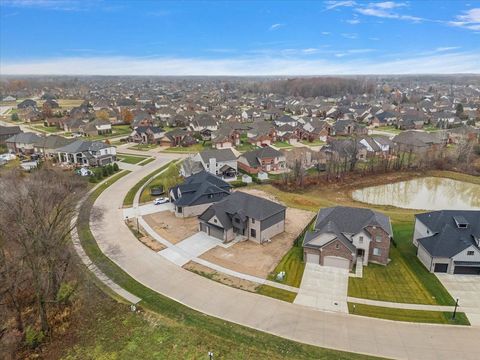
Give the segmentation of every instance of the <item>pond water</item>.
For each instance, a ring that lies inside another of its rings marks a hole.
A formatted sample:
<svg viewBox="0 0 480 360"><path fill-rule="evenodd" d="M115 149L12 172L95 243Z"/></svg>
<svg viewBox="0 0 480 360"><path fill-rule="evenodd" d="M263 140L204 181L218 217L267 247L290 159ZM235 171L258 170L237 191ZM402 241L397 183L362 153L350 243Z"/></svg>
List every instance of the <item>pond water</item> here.
<svg viewBox="0 0 480 360"><path fill-rule="evenodd" d="M431 177L425 177L411 180L376 186L359 189L352 192L352 199L370 204L381 205L390 205L401 208L417 209L422 210L441 210L445 209L456 210L480 210L480 185L445 178Z"/></svg>

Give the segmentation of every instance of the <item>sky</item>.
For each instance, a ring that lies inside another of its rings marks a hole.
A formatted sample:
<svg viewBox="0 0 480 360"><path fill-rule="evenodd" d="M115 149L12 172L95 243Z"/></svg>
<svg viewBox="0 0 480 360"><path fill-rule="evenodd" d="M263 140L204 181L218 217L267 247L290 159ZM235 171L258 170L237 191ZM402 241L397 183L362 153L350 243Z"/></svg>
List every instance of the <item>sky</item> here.
<svg viewBox="0 0 480 360"><path fill-rule="evenodd" d="M178 1L54 0L0 0L0 75L17 74L118 75L295 75L480 73L480 1L243 1Z"/></svg>

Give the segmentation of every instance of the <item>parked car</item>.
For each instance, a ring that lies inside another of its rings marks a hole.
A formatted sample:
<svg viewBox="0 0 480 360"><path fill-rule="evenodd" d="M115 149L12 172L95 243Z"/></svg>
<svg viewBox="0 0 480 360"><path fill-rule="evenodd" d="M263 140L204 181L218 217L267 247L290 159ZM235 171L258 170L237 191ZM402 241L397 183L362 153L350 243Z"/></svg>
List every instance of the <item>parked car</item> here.
<svg viewBox="0 0 480 360"><path fill-rule="evenodd" d="M154 205L158 205L163 204L169 202L169 199L165 197L159 197L161 198L156 198L154 201Z"/></svg>

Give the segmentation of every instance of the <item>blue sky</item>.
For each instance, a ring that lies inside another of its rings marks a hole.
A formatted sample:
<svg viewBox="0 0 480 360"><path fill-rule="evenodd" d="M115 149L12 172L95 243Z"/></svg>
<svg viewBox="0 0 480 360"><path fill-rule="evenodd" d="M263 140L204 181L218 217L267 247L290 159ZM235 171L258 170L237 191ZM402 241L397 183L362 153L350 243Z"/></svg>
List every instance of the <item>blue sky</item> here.
<svg viewBox="0 0 480 360"><path fill-rule="evenodd" d="M191 1L39 0L0 0L0 74L27 74L182 75L287 75L425 73L480 73L480 1L244 1L221 2Z"/></svg>

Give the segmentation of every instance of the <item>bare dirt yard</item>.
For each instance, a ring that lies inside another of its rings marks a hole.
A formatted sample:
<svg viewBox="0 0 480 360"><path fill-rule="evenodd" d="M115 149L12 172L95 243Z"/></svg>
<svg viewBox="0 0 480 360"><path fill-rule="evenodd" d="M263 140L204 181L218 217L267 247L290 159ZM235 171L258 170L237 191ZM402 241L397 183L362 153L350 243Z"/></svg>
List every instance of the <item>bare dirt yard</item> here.
<svg viewBox="0 0 480 360"><path fill-rule="evenodd" d="M212 262L224 267L240 272L259 277L264 278L272 271L284 255L291 247L294 241L315 215L315 213L301 209L287 208L286 215L285 232L273 237L271 243L266 243L261 245L251 241L245 241L237 243L228 248L218 246L200 256L201 258ZM242 191L278 202L273 195L269 194L257 189L242 190Z"/></svg>
<svg viewBox="0 0 480 360"><path fill-rule="evenodd" d="M193 261L191 261L186 264L182 267L185 269L226 285L251 292L255 292L258 285L256 283L225 274L219 273L214 270Z"/></svg>
<svg viewBox="0 0 480 360"><path fill-rule="evenodd" d="M165 246L149 236L143 227L140 227L140 231L139 233L136 227L136 222L132 219L130 220L129 220L127 224L130 229L140 242L141 242L146 246L152 250L156 252L158 252L166 248Z"/></svg>
<svg viewBox="0 0 480 360"><path fill-rule="evenodd" d="M198 220L196 217L188 218L177 218L171 211L164 211L144 216L143 218L154 231L165 239L174 244L175 244L195 234L198 230Z"/></svg>

